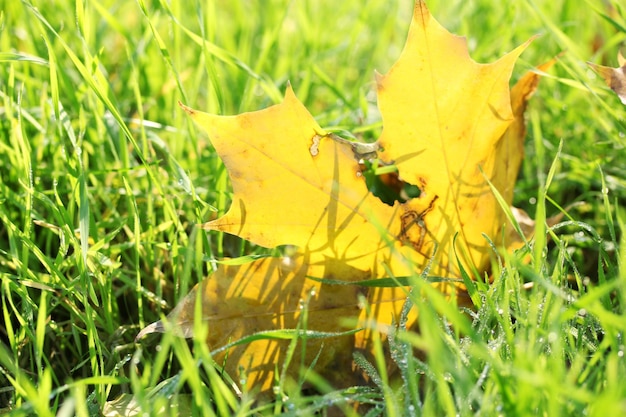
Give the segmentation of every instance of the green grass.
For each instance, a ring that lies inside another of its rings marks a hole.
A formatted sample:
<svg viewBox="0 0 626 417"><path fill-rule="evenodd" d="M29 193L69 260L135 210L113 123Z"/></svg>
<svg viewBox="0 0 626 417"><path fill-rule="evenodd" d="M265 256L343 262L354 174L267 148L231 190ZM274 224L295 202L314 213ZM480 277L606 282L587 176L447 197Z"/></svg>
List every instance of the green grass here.
<svg viewBox="0 0 626 417"><path fill-rule="evenodd" d="M400 369L399 378L388 381L365 363L373 377L372 387L304 394L288 385L273 403L262 405L245 392L240 398L210 365L209 349L198 339L188 342L166 334L154 344L134 344L134 337L143 326L162 317L214 266L213 259L259 252L258 248L230 237L203 231L196 226L229 208L228 176L209 143L177 105L178 101L213 113L230 114L259 109L281 100L287 81L322 126L356 132L368 140L377 137L381 127L374 96L374 70L386 72L403 47L412 9L411 0L333 1L97 1L56 2L4 1L0 15L0 413L95 416L106 406L130 412L129 399L151 415L168 406L171 414L224 415L308 415L334 405L349 414L352 409L346 399L373 405L368 415L583 415L598 416L626 414L625 315L626 280L624 236L626 192L626 125L623 106L585 64L585 60L616 67L616 51L626 43L626 10L618 0L523 0L504 6L496 0L429 0L430 10L449 31L467 36L473 58L482 63L494 60L535 34L541 34L522 56L513 78L565 51L543 81L528 110L526 157L517 187L515 204L527 210L543 230L544 219L577 202L560 224L536 236L528 266L520 262L525 253L507 257L494 266L493 284L477 283L472 294L477 309L465 316L436 293L412 300L420 311L420 335L400 330L385 344ZM414 346L428 353L425 358L413 356Z"/></svg>

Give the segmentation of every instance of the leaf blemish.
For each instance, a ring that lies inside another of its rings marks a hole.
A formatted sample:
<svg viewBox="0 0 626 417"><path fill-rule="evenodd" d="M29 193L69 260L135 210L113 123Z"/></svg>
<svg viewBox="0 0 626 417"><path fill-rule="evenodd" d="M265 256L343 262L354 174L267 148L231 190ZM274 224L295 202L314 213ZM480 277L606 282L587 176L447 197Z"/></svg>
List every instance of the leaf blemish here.
<svg viewBox="0 0 626 417"><path fill-rule="evenodd" d="M424 221L425 216L434 209L438 197L436 194L426 209L424 209L420 214L413 210L408 211L401 216L401 232L396 238L405 244L411 245L416 251L420 252L424 242L427 233L429 233L426 223ZM414 225L419 228L419 232L417 236L417 240L415 240L415 236L410 236L409 229Z"/></svg>
<svg viewBox="0 0 626 417"><path fill-rule="evenodd" d="M322 136L315 134L312 139L313 143L309 149L312 156L316 157L319 153L319 145L322 138Z"/></svg>

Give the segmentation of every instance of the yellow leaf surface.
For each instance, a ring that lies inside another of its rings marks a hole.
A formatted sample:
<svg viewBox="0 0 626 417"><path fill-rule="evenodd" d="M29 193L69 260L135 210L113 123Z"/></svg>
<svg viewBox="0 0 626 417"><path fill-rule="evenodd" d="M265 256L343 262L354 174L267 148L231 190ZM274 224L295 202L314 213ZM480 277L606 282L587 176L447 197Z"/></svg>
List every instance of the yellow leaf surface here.
<svg viewBox="0 0 626 417"><path fill-rule="evenodd" d="M510 205L514 182L522 159L523 115L526 101L536 86L536 74L521 80L511 97L508 83L515 62L526 43L492 64L477 64L469 56L465 40L449 33L434 20L423 1L417 0L407 42L400 58L386 75L377 75L379 105L384 125L378 158L397 166L402 180L420 187L420 197L389 206L369 192L351 147L323 130L288 86L283 102L263 110L232 116L212 115L183 106L196 123L205 130L228 171L234 190L232 206L224 216L205 224L204 228L231 233L267 248L288 244L298 247L294 255L279 259L263 259L239 266L222 265L178 305L169 318L187 337L193 328L194 306L199 291L209 336L207 342L234 380L244 368L248 386L268 390L273 383L275 369L281 370L290 341L273 336L240 344L232 342L281 329L297 329L306 338L304 355L299 349L286 371L290 376L315 362L315 370L337 385L351 384L359 378L350 368L353 349L370 350L372 334L397 320L409 288L330 284L328 279L355 283L392 276L420 276L428 264L430 275L460 278L459 265L485 274L489 270L491 250L483 234L497 243L506 219L488 184L492 181ZM457 288L449 282L437 284L443 292L453 294ZM166 329L160 322L143 330L140 335ZM368 327L348 336L337 333ZM370 317L362 307L362 299L370 306ZM408 325L415 323L417 313L412 311Z"/></svg>

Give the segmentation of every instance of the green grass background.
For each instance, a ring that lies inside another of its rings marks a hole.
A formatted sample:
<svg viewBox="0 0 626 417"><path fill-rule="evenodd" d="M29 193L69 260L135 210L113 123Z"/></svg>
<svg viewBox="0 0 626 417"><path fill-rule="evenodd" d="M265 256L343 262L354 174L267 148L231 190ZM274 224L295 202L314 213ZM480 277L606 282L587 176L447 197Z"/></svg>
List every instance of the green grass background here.
<svg viewBox="0 0 626 417"><path fill-rule="evenodd" d="M473 288L476 311L464 317L434 293L428 301L414 300L420 311L421 335L399 331L389 345L401 373L396 381L374 375L372 385L339 392L328 389L303 394L282 380L274 403L259 404L247 393L238 396L211 366L208 349L198 340L187 342L167 335L149 344L134 344L135 334L145 325L162 317L215 266L214 259L258 252L258 248L221 234L205 233L196 226L229 208L228 176L206 137L200 134L178 106L178 101L211 112L230 115L279 103L288 81L321 125L353 132L366 140L376 138L381 128L374 95L374 70L386 72L402 50L412 11L412 1L249 0L137 1L2 1L0 7L0 414L97 416L104 410L130 414L140 408L148 414L245 415L309 415L337 411L353 414L352 400L371 405L368 415L497 416L625 415L626 411L624 313L626 249L620 247L626 197L626 126L623 104L585 64L585 60L617 67L617 51L626 43L626 8L617 0L521 0L504 4L494 0L429 0L430 11L451 32L466 36L474 60L491 62L532 36L540 34L518 62L513 78L563 52L529 105L526 155L514 202L539 222L528 266L521 262L525 252L506 259L507 267L494 266L494 283ZM546 230L545 218L576 202L559 226ZM413 346L427 351L426 359L413 356Z"/></svg>

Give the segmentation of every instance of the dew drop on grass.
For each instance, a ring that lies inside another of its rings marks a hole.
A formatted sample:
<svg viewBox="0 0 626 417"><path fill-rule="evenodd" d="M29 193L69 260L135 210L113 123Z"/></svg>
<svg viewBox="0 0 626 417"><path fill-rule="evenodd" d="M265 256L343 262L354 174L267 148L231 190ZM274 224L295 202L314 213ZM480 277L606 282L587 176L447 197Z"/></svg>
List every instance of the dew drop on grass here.
<svg viewBox="0 0 626 417"><path fill-rule="evenodd" d="M408 367L408 360L405 358L407 357L402 357L402 358L397 360L396 362L399 368L403 369L407 367Z"/></svg>
<svg viewBox="0 0 626 417"><path fill-rule="evenodd" d="M239 380L241 386L246 386L247 382L247 374L246 370L243 366L239 365L238 368L238 373L240 377ZM273 387L274 392L276 388L277 387Z"/></svg>

